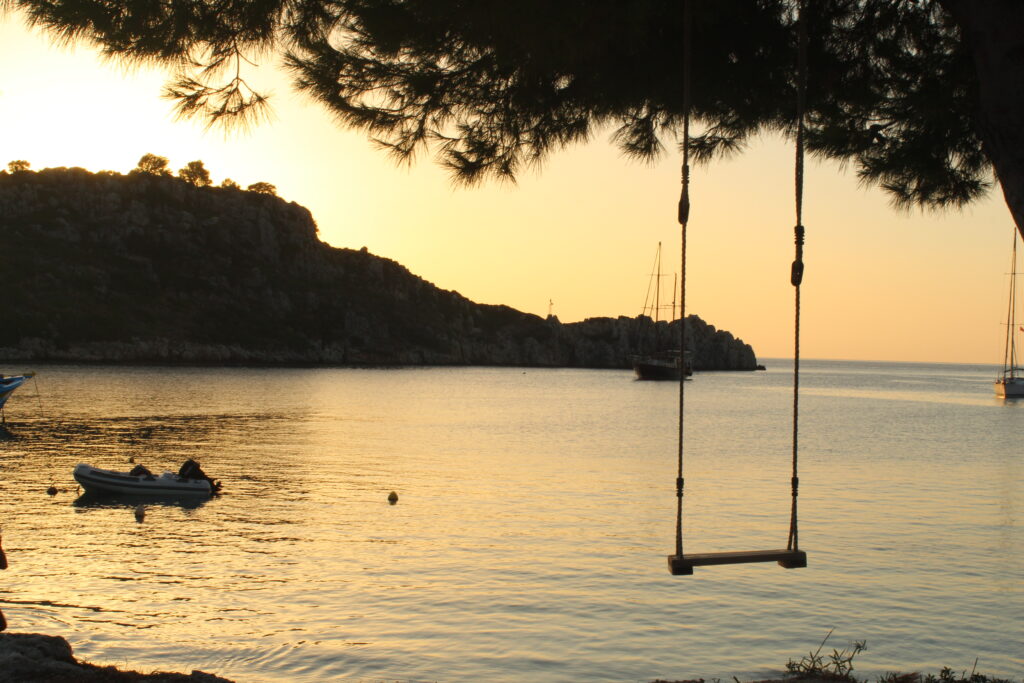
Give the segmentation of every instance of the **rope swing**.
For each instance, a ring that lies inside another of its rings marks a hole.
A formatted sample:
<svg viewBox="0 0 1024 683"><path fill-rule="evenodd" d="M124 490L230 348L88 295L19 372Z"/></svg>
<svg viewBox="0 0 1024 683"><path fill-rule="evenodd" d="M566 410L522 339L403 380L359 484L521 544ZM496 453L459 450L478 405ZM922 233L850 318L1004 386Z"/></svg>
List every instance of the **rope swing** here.
<svg viewBox="0 0 1024 683"><path fill-rule="evenodd" d="M792 445L791 510L788 540L786 549L685 554L683 546L684 448L685 382L680 380L679 395L678 443L678 464L676 482L677 509L676 522L675 554L668 557L669 570L674 575L692 575L695 566L768 562L774 561L784 568L807 567L806 553L798 549L797 502L799 484L798 471L800 320L800 289L804 268L803 258L804 230L802 219L805 115L807 71L807 40L805 0L798 0L798 49L796 133L795 194L796 210L795 253L790 280L795 292L793 410ZM689 186L689 158L690 146L689 123L691 108L691 64L692 6L695 0L684 0L683 19L683 157L678 219L681 230L681 346L684 360L687 340L686 299L686 243L690 207Z"/></svg>

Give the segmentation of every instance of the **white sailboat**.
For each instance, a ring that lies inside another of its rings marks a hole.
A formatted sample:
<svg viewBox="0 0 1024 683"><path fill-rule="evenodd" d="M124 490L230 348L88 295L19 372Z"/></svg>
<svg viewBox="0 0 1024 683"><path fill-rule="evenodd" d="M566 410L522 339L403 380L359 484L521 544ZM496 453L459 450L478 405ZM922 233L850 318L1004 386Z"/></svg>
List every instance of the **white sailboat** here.
<svg viewBox="0 0 1024 683"><path fill-rule="evenodd" d="M1018 361L1015 342L1018 331L1018 325L1015 320L1016 298L1017 252L1018 236L1016 226L1014 226L1014 232L1010 281L1010 286L1003 365L1001 373L994 383L996 395L1002 398L1013 398L1024 397L1024 368L1018 366Z"/></svg>

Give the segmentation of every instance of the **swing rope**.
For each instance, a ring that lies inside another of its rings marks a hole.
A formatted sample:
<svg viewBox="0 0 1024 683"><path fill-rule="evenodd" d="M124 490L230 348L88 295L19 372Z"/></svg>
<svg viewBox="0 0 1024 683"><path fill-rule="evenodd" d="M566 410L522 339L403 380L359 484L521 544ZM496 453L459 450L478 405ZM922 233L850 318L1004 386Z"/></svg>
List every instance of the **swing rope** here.
<svg viewBox="0 0 1024 683"><path fill-rule="evenodd" d="M680 309L680 365L678 432L678 463L676 485L677 505L676 528L676 556L683 557L682 509L684 490L683 465L684 455L684 422L687 326L686 309L686 262L687 226L690 208L689 189L689 162L690 140L689 134L690 98L690 72L691 26L692 22L691 11L692 0L684 0L683 57L683 159L681 171L681 193L678 206L678 220L681 230Z"/></svg>
<svg viewBox="0 0 1024 683"><path fill-rule="evenodd" d="M798 551L798 491L799 487L798 464L799 391L801 284L804 270L803 251L805 229L802 220L803 183L804 179L804 152L807 64L807 48L808 34L806 28L805 0L800 0L798 6L798 38L797 115L795 179L796 224L794 228L795 256L791 270L791 283L794 287L795 297L794 334L793 426L792 435L791 514L787 550Z"/></svg>

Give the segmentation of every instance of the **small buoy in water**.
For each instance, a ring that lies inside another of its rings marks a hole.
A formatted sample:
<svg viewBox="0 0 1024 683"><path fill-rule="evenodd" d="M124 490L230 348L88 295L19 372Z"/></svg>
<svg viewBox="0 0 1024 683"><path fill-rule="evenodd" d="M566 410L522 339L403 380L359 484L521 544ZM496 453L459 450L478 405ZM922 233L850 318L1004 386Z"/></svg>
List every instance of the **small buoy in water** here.
<svg viewBox="0 0 1024 683"><path fill-rule="evenodd" d="M2 537L0 537L0 570L7 569L7 565L8 567L6 556L2 548Z"/></svg>
<svg viewBox="0 0 1024 683"><path fill-rule="evenodd" d="M129 456L128 461L130 463L135 463L135 461L134 456Z"/></svg>
<svg viewBox="0 0 1024 683"><path fill-rule="evenodd" d="M47 494L51 496L55 496L58 492L58 490L56 486L51 485L47 490Z"/></svg>
<svg viewBox="0 0 1024 683"><path fill-rule="evenodd" d="M396 492L393 491L392 490L388 496L388 500L390 504L394 505L398 500L398 496Z"/></svg>
<svg viewBox="0 0 1024 683"><path fill-rule="evenodd" d="M142 503L136 506L134 513L136 521L140 523L144 520L145 514L145 507Z"/></svg>

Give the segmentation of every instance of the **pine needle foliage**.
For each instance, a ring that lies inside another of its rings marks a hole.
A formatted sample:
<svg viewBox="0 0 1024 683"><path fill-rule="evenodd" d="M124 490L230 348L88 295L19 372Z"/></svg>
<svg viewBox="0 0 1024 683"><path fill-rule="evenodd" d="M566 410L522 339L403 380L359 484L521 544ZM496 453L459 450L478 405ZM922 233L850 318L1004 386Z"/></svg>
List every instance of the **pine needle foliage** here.
<svg viewBox="0 0 1024 683"><path fill-rule="evenodd" d="M107 56L130 63L159 63L175 70L164 94L176 101L179 115L204 119L209 125L243 126L258 121L267 111L267 96L250 88L243 75L252 58L272 53L281 56L298 89L326 108L342 125L362 130L400 163L430 153L463 184L491 178L509 180L563 148L608 132L625 155L648 160L679 144L682 119L683 3L679 0L93 0L0 0L64 42L86 41L100 46ZM814 0L806 3L809 49L807 139L811 153L852 165L863 183L885 188L896 206L959 207L985 194L993 184L991 163L979 137L977 76L958 28L941 0ZM741 151L762 132L794 135L798 31L796 0L690 0L693 4L692 86L693 154L698 163Z"/></svg>

